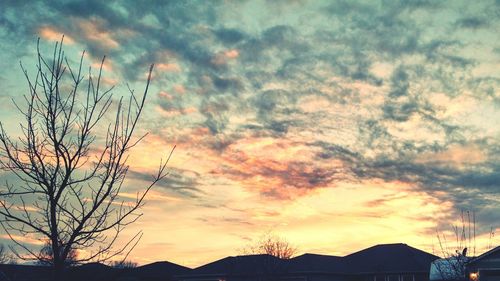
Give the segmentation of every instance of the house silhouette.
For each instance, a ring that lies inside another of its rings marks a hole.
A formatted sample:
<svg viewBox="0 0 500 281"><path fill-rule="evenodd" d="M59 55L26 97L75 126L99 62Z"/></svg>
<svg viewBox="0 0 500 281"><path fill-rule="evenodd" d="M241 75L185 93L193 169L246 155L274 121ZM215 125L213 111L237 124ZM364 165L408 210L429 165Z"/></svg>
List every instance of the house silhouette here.
<svg viewBox="0 0 500 281"><path fill-rule="evenodd" d="M66 273L67 279L73 281L87 280L104 281L428 281L430 264L439 257L404 244L399 243L377 245L342 257L336 256L312 254L304 254L291 259L282 259L269 255L247 255L226 257L193 269L168 262L158 262L134 268L119 269L95 263L69 268ZM50 280L51 272L49 267L18 265L0 265L0 281L6 280L13 281L35 281Z"/></svg>
<svg viewBox="0 0 500 281"><path fill-rule="evenodd" d="M284 260L268 255L254 255L227 257L192 270L175 277L181 281L262 281L266 280L301 281L324 281L328 280L343 281L425 281L429 280L429 274L430 264L439 257L409 246L404 243L377 245L343 257L312 254L305 254L288 260Z"/></svg>

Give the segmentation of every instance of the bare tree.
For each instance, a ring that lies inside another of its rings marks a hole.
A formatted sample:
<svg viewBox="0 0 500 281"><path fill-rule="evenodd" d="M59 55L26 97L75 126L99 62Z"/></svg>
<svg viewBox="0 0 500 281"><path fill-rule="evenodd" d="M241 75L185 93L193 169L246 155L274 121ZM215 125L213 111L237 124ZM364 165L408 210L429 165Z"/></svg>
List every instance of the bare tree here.
<svg viewBox="0 0 500 281"><path fill-rule="evenodd" d="M122 260L120 261L114 261L110 263L110 267L111 266L115 268L124 269L135 268L139 265L138 264L137 262Z"/></svg>
<svg viewBox="0 0 500 281"><path fill-rule="evenodd" d="M284 239L278 236L270 233L264 235L259 239L248 246L242 251L246 254L268 254L277 257L281 259L289 259L293 257L297 252L297 248L292 245Z"/></svg>
<svg viewBox="0 0 500 281"><path fill-rule="evenodd" d="M7 248L2 244L0 244L0 264L9 264L15 262L15 261L11 255L8 252Z"/></svg>
<svg viewBox="0 0 500 281"><path fill-rule="evenodd" d="M431 277L435 280L466 280L466 265L470 258L471 253L473 258L476 254L476 219L475 212L466 211L462 211L460 215L460 220L458 224L452 226L452 230L453 234L451 238L437 230L436 234L442 258L433 262L431 266Z"/></svg>
<svg viewBox="0 0 500 281"><path fill-rule="evenodd" d="M102 74L105 57L101 62L96 77L89 66L87 75L84 70L84 52L77 64L72 67L63 50L63 38L54 48L52 55L48 59L40 53L39 41L37 47L36 75L30 76L21 63L30 92L24 96L25 105L14 104L25 119L20 126L21 137L15 139L6 133L4 125L0 122L0 168L16 177L16 182L6 182L0 193L0 225L16 246L15 253L19 258L43 261L47 255L35 250L20 237L49 242L55 280L60 279L68 258L76 250L82 250L86 254L76 257L75 262L106 261L118 255L127 255L140 239L141 232L119 247L113 247L124 227L136 221L142 215L137 210L143 205L146 194L155 184L166 176L166 165L174 149L165 161L161 161L158 169L147 184L134 200L119 197L129 167L127 161L130 150L144 137L132 138L144 107L153 68L151 64L144 92L139 96L130 89L130 97L112 101L112 88L103 90Z"/></svg>

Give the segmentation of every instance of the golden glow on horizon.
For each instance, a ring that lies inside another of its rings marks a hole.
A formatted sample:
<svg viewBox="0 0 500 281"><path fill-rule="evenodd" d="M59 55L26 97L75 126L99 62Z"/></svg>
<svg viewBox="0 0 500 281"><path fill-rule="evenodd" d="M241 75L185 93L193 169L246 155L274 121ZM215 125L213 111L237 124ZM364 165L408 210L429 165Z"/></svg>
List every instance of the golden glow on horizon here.
<svg viewBox="0 0 500 281"><path fill-rule="evenodd" d="M437 221L451 210L452 204L444 204L423 193L412 191L412 187L401 183L387 183L376 181L357 184L345 183L335 188L318 189L294 200L281 201L273 200L261 201L235 182L223 189L231 192L222 196L219 189L204 189L207 197L219 197L222 205L196 210L192 208L193 202L183 201L183 211L177 213L176 217L158 217L159 212L168 214L168 209L179 207L163 205L160 201L147 203L141 223L132 227L144 230L145 240L152 241L147 245L139 245L135 252L140 256L150 255L144 263L161 260L168 254L170 260L189 266L197 266L225 256L241 254L240 250L246 245L247 241L269 231L276 232L298 247L300 253L310 252L322 254L343 255L377 244L402 242L431 252L434 242L428 236L434 236ZM394 190L395 186L401 187L401 193ZM170 233L168 229L175 229L175 233ZM166 241L165 234L169 237Z"/></svg>

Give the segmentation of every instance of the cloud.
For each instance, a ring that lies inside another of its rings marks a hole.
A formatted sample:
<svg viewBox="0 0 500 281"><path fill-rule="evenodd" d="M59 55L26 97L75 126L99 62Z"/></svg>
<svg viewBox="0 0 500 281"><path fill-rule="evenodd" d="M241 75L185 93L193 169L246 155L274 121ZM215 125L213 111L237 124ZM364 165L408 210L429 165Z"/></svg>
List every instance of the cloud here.
<svg viewBox="0 0 500 281"><path fill-rule="evenodd" d="M494 162L484 159L486 147L482 146L478 152L483 155L474 162L462 160L457 162L443 161L429 161L421 162L412 157L399 157L395 155L388 155L371 158L364 157L360 154L339 146L326 143L314 143L323 149L317 155L318 159L340 159L353 179L380 179L386 182L400 182L412 185L444 201L450 201L459 210L475 210L480 211L498 203L499 198L492 197L498 190L497 182L500 178L500 167ZM458 146L446 152L450 156L443 156L443 152L427 153L426 158L435 156L438 160L443 157L454 157L459 153L470 154L470 148ZM483 218L478 218L479 223L491 224L491 216L485 214ZM499 155L489 150L489 154L495 160Z"/></svg>
<svg viewBox="0 0 500 281"><path fill-rule="evenodd" d="M39 34L41 38L46 40L59 42L63 36L65 34L64 33L47 26L46 26L39 29ZM64 36L64 43L67 44L74 44L74 39L68 36Z"/></svg>
<svg viewBox="0 0 500 281"><path fill-rule="evenodd" d="M291 201L319 190L336 189L340 183L376 180L386 183L401 183L456 207L482 209L484 213L483 222L490 223L498 219L498 198L494 196L499 178L498 124L499 81L494 62L498 60L499 49L491 39L496 32L498 7L485 2L385 1L300 1L285 5L263 1L254 3L253 11L248 11L248 3L216 1L209 4L196 1L152 1L146 5L134 1L108 2L86 1L21 3L10 1L0 14L1 67L8 70L32 50L37 34L48 40L54 40L62 32L75 43L67 49L87 49L93 57L110 56L114 79L132 84L144 82L144 71L150 63L157 63L152 89L157 95L151 97L152 109L142 129L153 132L163 140L175 140L200 153L187 156L184 163L200 163L199 154L204 155L203 174L188 167L175 168L168 180L160 185L161 190L171 190L174 196L200 199L210 187L231 183L260 198ZM148 181L149 175L132 167L130 177L136 180ZM6 72L0 74L3 80L12 79Z"/></svg>
<svg viewBox="0 0 500 281"><path fill-rule="evenodd" d="M158 182L154 187L159 188L164 192L172 192L177 195L181 197L196 198L204 193L197 187L201 184L197 181L200 176L198 173L188 170L181 169L175 168L170 167L168 176L164 179ZM128 177L131 179L138 180L146 182L151 182L153 178L153 172L141 172L132 170L128 172Z"/></svg>
<svg viewBox="0 0 500 281"><path fill-rule="evenodd" d="M78 25L86 40L98 45L105 49L114 49L119 47L120 45L116 39L114 39L110 32L104 29L103 25L105 24L103 20L99 19L93 19L89 20L82 20L78 21Z"/></svg>
<svg viewBox="0 0 500 281"><path fill-rule="evenodd" d="M223 92L229 92L238 93L238 91L243 89L243 86L241 81L237 78L229 78L217 77L213 77L212 80L216 91Z"/></svg>
<svg viewBox="0 0 500 281"><path fill-rule="evenodd" d="M232 28L219 28L221 29L214 30L214 34L216 35L219 40L226 44L233 44L238 43L245 39L248 36L245 34L240 30Z"/></svg>
<svg viewBox="0 0 500 281"><path fill-rule="evenodd" d="M181 70L180 66L178 64L174 63L160 63L155 65L156 70L167 72L180 72Z"/></svg>
<svg viewBox="0 0 500 281"><path fill-rule="evenodd" d="M42 241L41 239L37 239L33 237L28 236L12 235L12 240L14 240L20 243L31 244L31 245L40 246L45 244L47 242ZM9 235L5 234L4 234L0 236L0 238L7 240L11 240L11 238Z"/></svg>
<svg viewBox="0 0 500 281"><path fill-rule="evenodd" d="M477 17L465 17L467 18L462 18L456 21L456 26L462 28L478 29L479 28L486 27L488 26L488 22L483 18Z"/></svg>

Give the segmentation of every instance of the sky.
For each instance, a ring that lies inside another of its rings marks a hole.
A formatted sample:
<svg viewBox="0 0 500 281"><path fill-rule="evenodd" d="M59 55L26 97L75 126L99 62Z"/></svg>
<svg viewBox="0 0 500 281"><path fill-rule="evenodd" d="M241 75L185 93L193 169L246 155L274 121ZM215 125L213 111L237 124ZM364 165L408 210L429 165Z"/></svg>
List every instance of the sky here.
<svg viewBox="0 0 500 281"><path fill-rule="evenodd" d="M170 175L150 192L140 220L129 227L122 237L123 241L142 229L144 236L129 258L141 264L165 260L188 266L196 266L230 255L241 254L241 249L262 235L271 232L282 237L298 248L298 253L344 255L376 244L401 242L440 255L436 231L448 234L462 211L476 212L478 253L499 241L489 234L500 226L500 1L429 1L425 0L393 1L264 1L7 1L0 2L0 117L11 134L15 134L19 117L11 100L20 101L28 88L19 61L30 71L35 64L37 37L41 40L41 49L48 54L63 33L66 54L70 63L76 63L84 49L86 63L95 67L105 54L104 81L107 86L115 85L115 98L128 94L127 83L139 91L143 89L149 64L155 63L153 81L137 135L149 134L132 152L129 159L130 169L122 197L132 197L145 186L162 158L176 145L176 149L169 163ZM6 236L1 232L0 238L7 244Z"/></svg>

